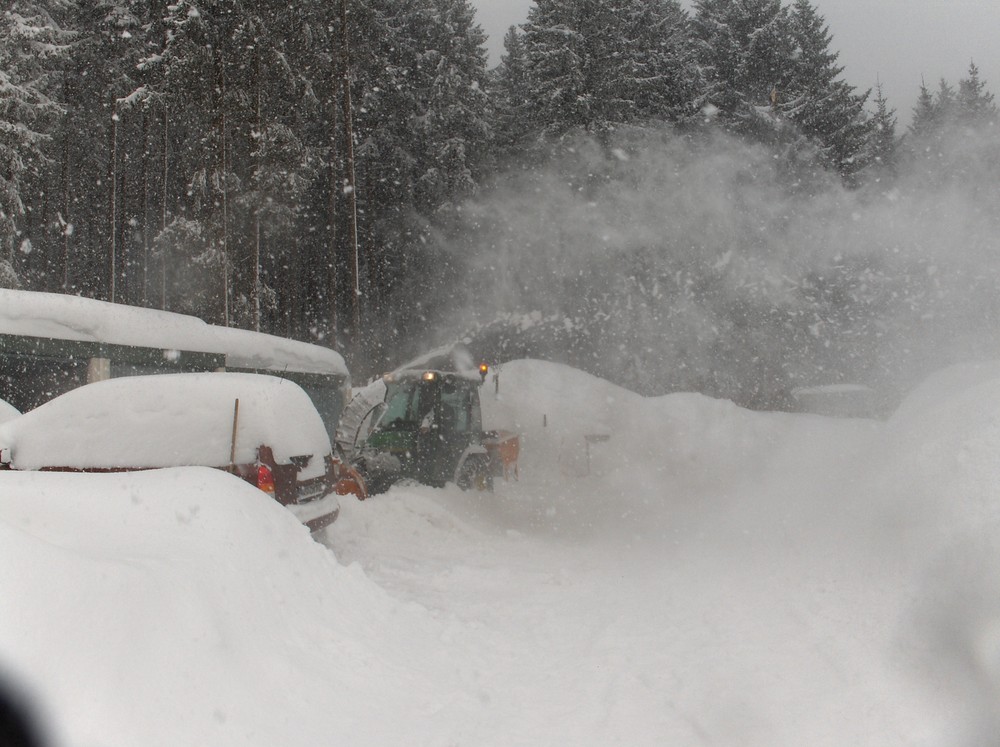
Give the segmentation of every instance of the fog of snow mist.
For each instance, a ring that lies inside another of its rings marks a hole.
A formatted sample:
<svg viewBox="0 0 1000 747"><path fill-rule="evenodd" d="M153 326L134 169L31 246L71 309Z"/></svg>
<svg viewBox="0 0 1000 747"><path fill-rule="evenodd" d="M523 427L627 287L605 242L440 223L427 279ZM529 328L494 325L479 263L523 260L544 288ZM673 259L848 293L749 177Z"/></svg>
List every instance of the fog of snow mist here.
<svg viewBox="0 0 1000 747"><path fill-rule="evenodd" d="M561 359L645 394L695 390L761 409L793 406L788 394L797 386L861 383L881 392L885 411L930 370L961 360L991 358L1000 353L997 250L1000 208L994 198L998 159L997 138L960 137L910 159L896 179L868 177L863 187L847 189L836 176L794 158L722 136L695 141L671 132L621 130L603 145L585 137L566 145L550 165L512 169L462 211L465 222L461 252L475 300L475 318L533 341L522 352Z"/></svg>

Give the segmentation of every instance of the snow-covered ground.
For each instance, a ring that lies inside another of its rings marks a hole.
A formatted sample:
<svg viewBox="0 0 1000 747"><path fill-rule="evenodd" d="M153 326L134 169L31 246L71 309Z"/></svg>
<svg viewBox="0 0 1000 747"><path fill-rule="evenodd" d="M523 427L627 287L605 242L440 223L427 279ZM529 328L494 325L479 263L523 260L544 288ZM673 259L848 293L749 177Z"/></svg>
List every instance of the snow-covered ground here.
<svg viewBox="0 0 1000 747"><path fill-rule="evenodd" d="M485 397L487 422L523 433L520 481L499 484L493 496L417 487L398 488L364 503L344 501L340 519L317 544L291 515L254 489L222 473L197 468L128 475L2 474L0 481L0 669L33 694L53 744L66 747L185 745L736 745L979 745L997 742L1000 688L1000 366L951 368L922 385L888 423L747 411L693 394L644 399L572 369L520 360L502 367L499 394Z"/></svg>

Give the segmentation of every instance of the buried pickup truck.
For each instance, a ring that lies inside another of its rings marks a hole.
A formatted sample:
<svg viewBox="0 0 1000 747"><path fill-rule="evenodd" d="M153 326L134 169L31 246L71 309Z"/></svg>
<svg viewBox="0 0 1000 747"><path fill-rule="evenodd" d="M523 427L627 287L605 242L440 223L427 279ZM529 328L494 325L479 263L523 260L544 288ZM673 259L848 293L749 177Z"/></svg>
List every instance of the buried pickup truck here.
<svg viewBox="0 0 1000 747"><path fill-rule="evenodd" d="M307 394L295 383L266 375L218 372L214 373L185 373L128 377L82 385L0 425L0 469L88 472L115 472L185 466L206 466L226 470L252 483L290 509L313 533L335 521L340 509L338 495L354 494L360 499L367 497L362 478L334 456L327 430Z"/></svg>

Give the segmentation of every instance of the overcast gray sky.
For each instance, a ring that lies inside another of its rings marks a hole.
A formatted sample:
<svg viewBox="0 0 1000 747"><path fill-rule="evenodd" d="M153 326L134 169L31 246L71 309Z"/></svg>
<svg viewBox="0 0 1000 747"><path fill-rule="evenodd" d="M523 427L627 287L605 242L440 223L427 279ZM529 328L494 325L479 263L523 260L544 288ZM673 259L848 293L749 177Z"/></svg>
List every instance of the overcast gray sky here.
<svg viewBox="0 0 1000 747"><path fill-rule="evenodd" d="M996 0L813 0L814 5L825 18L834 37L833 49L840 52L839 63L845 67L844 79L861 89L872 88L881 79L883 91L903 123L907 122L918 93L921 75L934 90L942 76L954 85L966 74L970 61L975 61L990 91L1000 97L1000 2ZM524 21L533 0L472 0L480 24L488 35L492 64L499 62L503 36L508 27ZM682 0L689 9L690 2Z"/></svg>

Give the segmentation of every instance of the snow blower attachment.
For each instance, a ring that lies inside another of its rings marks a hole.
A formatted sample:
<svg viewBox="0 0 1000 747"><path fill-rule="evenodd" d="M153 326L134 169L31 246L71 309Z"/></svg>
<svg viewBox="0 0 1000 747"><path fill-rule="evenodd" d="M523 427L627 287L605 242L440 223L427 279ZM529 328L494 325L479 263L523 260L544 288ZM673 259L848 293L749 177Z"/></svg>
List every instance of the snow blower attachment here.
<svg viewBox="0 0 1000 747"><path fill-rule="evenodd" d="M437 487L453 482L465 490L492 491L494 477L516 477L519 440L516 434L503 431L483 431L479 392L489 370L485 363L476 369L456 371L433 368L408 368L383 376L384 396L370 407L361 418L349 448L353 451L352 462L360 473L371 494L383 492L396 482L410 480Z"/></svg>
<svg viewBox="0 0 1000 747"><path fill-rule="evenodd" d="M352 466L343 463L335 459L337 479L334 485L334 492L339 496L353 495L359 500L364 500L368 498L369 494L366 483L360 473Z"/></svg>

